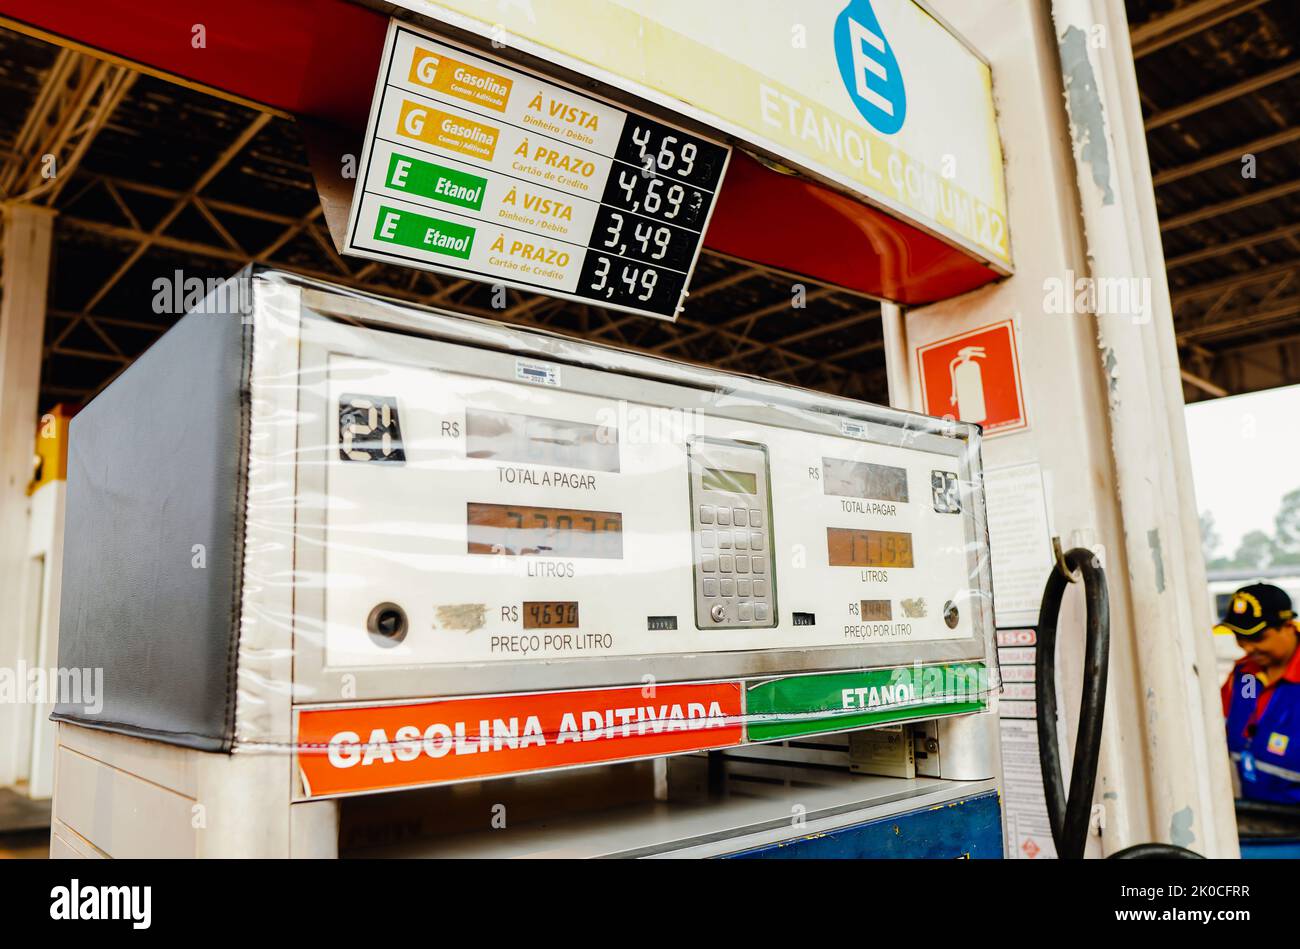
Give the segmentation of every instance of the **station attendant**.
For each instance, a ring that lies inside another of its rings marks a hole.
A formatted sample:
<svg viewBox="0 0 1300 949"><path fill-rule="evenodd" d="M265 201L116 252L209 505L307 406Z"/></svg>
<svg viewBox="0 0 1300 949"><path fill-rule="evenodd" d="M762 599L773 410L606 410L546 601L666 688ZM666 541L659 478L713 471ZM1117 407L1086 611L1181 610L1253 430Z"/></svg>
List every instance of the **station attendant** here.
<svg viewBox="0 0 1300 949"><path fill-rule="evenodd" d="M1259 583L1236 590L1215 632L1232 633L1247 655L1237 662L1222 689L1228 746L1240 780L1243 798L1300 806L1300 630L1289 595L1275 585Z"/></svg>

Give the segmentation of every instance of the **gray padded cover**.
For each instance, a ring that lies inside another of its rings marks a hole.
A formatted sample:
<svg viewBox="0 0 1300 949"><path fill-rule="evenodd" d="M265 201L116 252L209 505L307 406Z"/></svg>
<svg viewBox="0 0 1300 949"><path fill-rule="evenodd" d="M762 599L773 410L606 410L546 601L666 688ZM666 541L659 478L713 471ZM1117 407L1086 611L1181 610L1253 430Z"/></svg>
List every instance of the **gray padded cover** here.
<svg viewBox="0 0 1300 949"><path fill-rule="evenodd" d="M103 668L103 710L94 716L81 706L58 704L54 719L209 751L229 751L233 735L248 413L248 383L252 328L236 314L195 313L185 316L72 420L69 438L66 522L59 642L60 667ZM205 567L194 567L195 545L204 546Z"/></svg>

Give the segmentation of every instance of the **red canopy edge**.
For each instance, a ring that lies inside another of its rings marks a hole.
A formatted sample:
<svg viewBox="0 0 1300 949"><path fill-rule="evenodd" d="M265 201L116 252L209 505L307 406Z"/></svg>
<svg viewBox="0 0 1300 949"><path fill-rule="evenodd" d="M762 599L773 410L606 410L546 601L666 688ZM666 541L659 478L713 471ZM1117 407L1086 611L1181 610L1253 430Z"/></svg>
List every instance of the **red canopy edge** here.
<svg viewBox="0 0 1300 949"><path fill-rule="evenodd" d="M0 0L0 13L16 21L105 53L287 112L358 130L365 128L387 25L384 15L342 0L94 0ZM705 238L705 245L720 252L904 304L923 304L973 290L998 278L997 272L940 239L853 198L812 181L775 171L736 151ZM194 46L200 25L205 45Z"/></svg>

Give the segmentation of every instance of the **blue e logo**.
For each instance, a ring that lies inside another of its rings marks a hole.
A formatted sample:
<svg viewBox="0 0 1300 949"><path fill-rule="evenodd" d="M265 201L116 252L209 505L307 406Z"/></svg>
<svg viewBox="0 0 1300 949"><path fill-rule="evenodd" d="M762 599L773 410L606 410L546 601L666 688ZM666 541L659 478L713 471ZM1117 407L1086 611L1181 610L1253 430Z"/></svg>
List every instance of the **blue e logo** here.
<svg viewBox="0 0 1300 949"><path fill-rule="evenodd" d="M880 133L888 135L899 131L905 122L907 103L903 77L892 48L886 39L869 0L850 0L835 22L833 39L838 67L845 86L856 108L867 122Z"/></svg>

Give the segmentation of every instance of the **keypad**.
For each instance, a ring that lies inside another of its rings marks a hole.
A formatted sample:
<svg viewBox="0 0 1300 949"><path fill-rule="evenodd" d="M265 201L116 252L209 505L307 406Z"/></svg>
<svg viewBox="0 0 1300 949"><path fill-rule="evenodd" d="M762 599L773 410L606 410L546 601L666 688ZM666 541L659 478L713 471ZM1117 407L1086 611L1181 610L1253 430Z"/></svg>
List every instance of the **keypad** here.
<svg viewBox="0 0 1300 949"><path fill-rule="evenodd" d="M702 503L697 506L697 542L700 571L704 576L699 590L710 602L705 612L711 619L701 624L722 626L769 623L774 613L769 597L767 537L765 512L757 507L738 507L733 505ZM716 619L719 606L725 619Z"/></svg>

